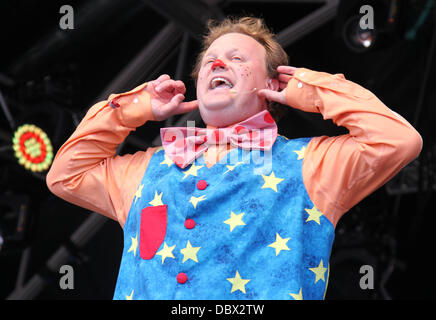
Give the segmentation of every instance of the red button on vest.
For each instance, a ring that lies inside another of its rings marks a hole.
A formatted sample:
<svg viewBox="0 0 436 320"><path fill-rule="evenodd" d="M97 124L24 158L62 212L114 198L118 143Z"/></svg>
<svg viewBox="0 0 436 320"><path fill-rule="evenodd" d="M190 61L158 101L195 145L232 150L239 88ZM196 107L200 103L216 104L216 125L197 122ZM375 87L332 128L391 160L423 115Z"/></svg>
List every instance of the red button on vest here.
<svg viewBox="0 0 436 320"><path fill-rule="evenodd" d="M186 219L185 222L185 227L188 229L193 229L195 226L195 221L192 219Z"/></svg>
<svg viewBox="0 0 436 320"><path fill-rule="evenodd" d="M183 284L188 280L187 275L184 273L180 273L177 275L177 279L178 283Z"/></svg>
<svg viewBox="0 0 436 320"><path fill-rule="evenodd" d="M197 188L200 190L204 190L208 185L206 181L204 180L199 180L197 183Z"/></svg>

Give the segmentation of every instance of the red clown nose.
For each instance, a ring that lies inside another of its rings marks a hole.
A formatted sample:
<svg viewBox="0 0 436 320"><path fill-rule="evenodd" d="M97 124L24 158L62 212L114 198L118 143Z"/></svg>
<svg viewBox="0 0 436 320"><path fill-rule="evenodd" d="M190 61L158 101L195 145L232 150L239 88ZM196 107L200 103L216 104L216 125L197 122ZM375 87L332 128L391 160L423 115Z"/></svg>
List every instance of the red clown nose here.
<svg viewBox="0 0 436 320"><path fill-rule="evenodd" d="M213 63L211 67L212 71L213 70L217 67L226 67L226 65L222 60L218 59L216 59Z"/></svg>

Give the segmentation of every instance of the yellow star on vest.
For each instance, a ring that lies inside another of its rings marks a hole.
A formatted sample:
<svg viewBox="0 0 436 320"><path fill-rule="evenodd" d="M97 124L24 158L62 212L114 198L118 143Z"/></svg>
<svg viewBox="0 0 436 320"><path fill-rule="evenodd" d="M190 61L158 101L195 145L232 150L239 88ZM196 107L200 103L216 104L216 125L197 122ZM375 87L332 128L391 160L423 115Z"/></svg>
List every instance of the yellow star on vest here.
<svg viewBox="0 0 436 320"><path fill-rule="evenodd" d="M131 245L128 251L129 252L133 251L134 256L136 256L136 251L138 244L137 233L135 237L136 238L131 237Z"/></svg>
<svg viewBox="0 0 436 320"><path fill-rule="evenodd" d="M128 296L127 294L125 297L126 300L133 300L133 296L134 290L132 290L131 294Z"/></svg>
<svg viewBox="0 0 436 320"><path fill-rule="evenodd" d="M281 238L279 234L277 232L276 234L276 241L268 245L268 247L270 247L275 248L276 254L277 257L280 252L282 250L290 250L286 243L288 242L290 238Z"/></svg>
<svg viewBox="0 0 436 320"><path fill-rule="evenodd" d="M318 210L314 205L312 209L309 209L305 208L305 210L309 215L309 216L306 221L306 222L310 221L314 221L320 225L320 217L324 214Z"/></svg>
<svg viewBox="0 0 436 320"><path fill-rule="evenodd" d="M234 278L227 278L227 282L228 280L231 284L232 283L231 293L232 293L237 290L239 290L245 294L246 294L245 287L245 285L252 279L242 279L238 271L239 270L237 270Z"/></svg>
<svg viewBox="0 0 436 320"><path fill-rule="evenodd" d="M171 159L165 154L164 155L164 161L163 161L160 163L161 165L164 164L168 165L169 168L173 163Z"/></svg>
<svg viewBox="0 0 436 320"><path fill-rule="evenodd" d="M301 287L300 290L298 294L289 293L294 299L295 300L303 300L302 289Z"/></svg>
<svg viewBox="0 0 436 320"><path fill-rule="evenodd" d="M263 186L260 188L270 188L276 192L277 192L277 185L284 180L284 179L276 177L273 170L269 176L265 175L262 175L263 178L265 182Z"/></svg>
<svg viewBox="0 0 436 320"><path fill-rule="evenodd" d="M225 174L230 171L233 171L235 167L239 165L245 163L241 161L242 162L238 162L234 165L226 165L226 166L228 170L223 173L224 174Z"/></svg>
<svg viewBox="0 0 436 320"><path fill-rule="evenodd" d="M295 152L298 156L297 160L299 160L303 159L305 154L306 148L307 147L303 146L302 149L298 150L293 150L293 152Z"/></svg>
<svg viewBox="0 0 436 320"><path fill-rule="evenodd" d="M325 273L327 270L328 269L323 266L323 261L321 258L320 264L315 268L309 268L310 271L314 272L316 276L315 281L314 283L316 284L320 279L325 282Z"/></svg>
<svg viewBox="0 0 436 320"><path fill-rule="evenodd" d="M161 200L163 193L162 191L160 194L157 194L157 191L155 191L155 195L152 201L149 202L150 205L155 206L163 205L162 198Z"/></svg>
<svg viewBox="0 0 436 320"><path fill-rule="evenodd" d="M206 195L203 195L199 197L191 196L191 197L189 201L194 207L196 210L196 205L199 204L197 203L206 199L205 196Z"/></svg>
<svg viewBox="0 0 436 320"><path fill-rule="evenodd" d="M162 264L163 264L166 258L175 258L172 252L176 245L169 247L167 245L165 241L164 244L164 248L160 250L160 251L156 253L156 255L160 255L162 258Z"/></svg>
<svg viewBox="0 0 436 320"><path fill-rule="evenodd" d="M182 180L186 178L186 177L190 175L197 176L197 171L203 167L204 166L196 166L194 162L189 169L184 171L183 170L184 176L182 179Z"/></svg>
<svg viewBox="0 0 436 320"><path fill-rule="evenodd" d="M239 215L232 212L231 213L231 217L228 219L224 221L224 223L229 225L230 227L230 231L231 233L236 226L242 226L246 224L242 221L242 217L243 217L245 213L243 213L239 214Z"/></svg>
<svg viewBox="0 0 436 320"><path fill-rule="evenodd" d="M143 184L139 186L135 193L135 198L134 203L136 203L136 200L141 197L142 193L142 190L144 186Z"/></svg>
<svg viewBox="0 0 436 320"><path fill-rule="evenodd" d="M180 252L184 255L182 263L183 263L187 260L190 259L198 263L197 254L197 253L201 247L192 247L188 239L187 245L186 247L180 250Z"/></svg>

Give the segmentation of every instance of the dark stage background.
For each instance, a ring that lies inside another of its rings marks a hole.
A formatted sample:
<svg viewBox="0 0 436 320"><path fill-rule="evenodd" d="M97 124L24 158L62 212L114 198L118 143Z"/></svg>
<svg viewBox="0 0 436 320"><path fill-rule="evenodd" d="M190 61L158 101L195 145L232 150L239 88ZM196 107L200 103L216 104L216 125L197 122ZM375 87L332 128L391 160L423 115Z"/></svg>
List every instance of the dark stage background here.
<svg viewBox="0 0 436 320"><path fill-rule="evenodd" d="M434 58L436 8L433 0L385 1L290 1L151 0L33 1L0 1L0 94L0 230L3 243L0 252L0 298L9 299L112 299L123 246L122 230L118 224L61 200L49 192L45 183L45 173L32 173L17 163L11 145L14 130L23 123L30 123L41 127L52 141L54 153L71 134L90 106L114 93L125 91L165 73L184 81L188 88L187 99L193 99L195 90L189 76L206 20L211 17L219 19L227 14L261 16L273 30L289 55L290 65L333 73L341 73L375 93L386 105L406 118L422 134L424 145L420 157L407 166L391 181L350 210L338 224L330 263L331 269L326 299L435 299L434 236L436 219L432 201L434 194L434 127L436 99L436 70ZM290 138L321 135L336 135L348 132L317 114L308 114L289 108L285 116L279 123L279 133ZM358 52L347 46L343 36L344 27L351 17L359 15L359 7L366 4L374 6L376 42L364 52ZM165 122L149 123L133 132L119 150L120 154L131 153L156 144L160 127L182 122L187 119L179 115ZM74 290L61 290L59 268L63 263L74 266ZM371 265L374 269L374 289L362 290L359 286L361 265ZM61 6L68 4L74 9L74 29L62 30L59 25ZM191 114L190 118L199 121L198 114Z"/></svg>

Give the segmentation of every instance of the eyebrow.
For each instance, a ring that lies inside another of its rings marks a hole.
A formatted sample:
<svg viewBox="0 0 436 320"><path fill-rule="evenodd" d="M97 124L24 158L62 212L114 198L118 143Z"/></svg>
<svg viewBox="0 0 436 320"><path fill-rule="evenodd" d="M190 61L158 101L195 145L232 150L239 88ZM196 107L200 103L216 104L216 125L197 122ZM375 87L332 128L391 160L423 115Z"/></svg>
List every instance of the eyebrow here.
<svg viewBox="0 0 436 320"><path fill-rule="evenodd" d="M233 53L241 50L238 48L232 48L232 50L231 48L229 52L228 50L228 53ZM214 51L210 51L212 52L208 52L207 55L206 53L204 57L213 56L214 54L215 56Z"/></svg>

